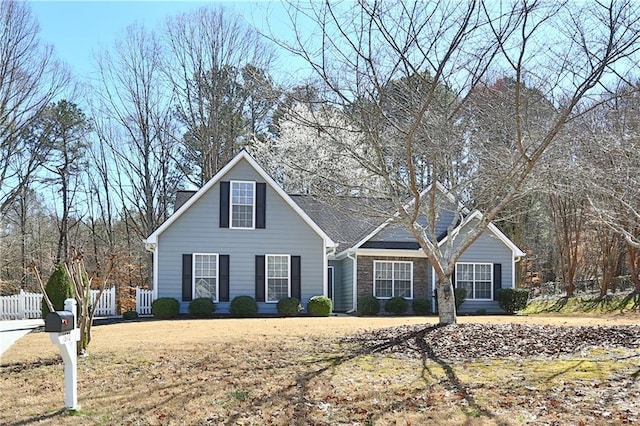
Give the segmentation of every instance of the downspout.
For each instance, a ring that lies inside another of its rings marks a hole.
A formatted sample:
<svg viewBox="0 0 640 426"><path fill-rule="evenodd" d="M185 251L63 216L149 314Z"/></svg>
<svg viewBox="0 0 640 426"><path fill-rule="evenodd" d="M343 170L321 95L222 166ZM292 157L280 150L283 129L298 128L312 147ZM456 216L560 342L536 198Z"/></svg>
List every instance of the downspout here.
<svg viewBox="0 0 640 426"><path fill-rule="evenodd" d="M153 254L153 268L152 287L153 295L152 294L153 300L158 298L158 243L152 243L145 241L144 245L146 250Z"/></svg>
<svg viewBox="0 0 640 426"><path fill-rule="evenodd" d="M432 285L430 294L431 296L431 302L432 306L431 308L431 312L434 313L436 312L436 298L434 297L436 288L435 270L433 266L434 265L431 265L432 271L432 276L431 285Z"/></svg>
<svg viewBox="0 0 640 426"><path fill-rule="evenodd" d="M513 256L512 265L512 289L515 289L516 287L516 263L520 262L521 261L523 257L521 256Z"/></svg>
<svg viewBox="0 0 640 426"><path fill-rule="evenodd" d="M348 251L347 254L347 258L351 259L353 264L352 277L352 308L345 313L349 314L357 311L357 260L356 255L354 251Z"/></svg>

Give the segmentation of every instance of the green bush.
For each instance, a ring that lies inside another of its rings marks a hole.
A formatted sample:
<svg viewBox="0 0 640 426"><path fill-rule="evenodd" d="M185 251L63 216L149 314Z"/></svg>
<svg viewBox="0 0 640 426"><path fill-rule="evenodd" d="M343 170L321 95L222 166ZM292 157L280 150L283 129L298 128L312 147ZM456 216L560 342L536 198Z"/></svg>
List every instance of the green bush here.
<svg viewBox="0 0 640 426"><path fill-rule="evenodd" d="M466 300L467 290L463 288L455 288L454 291L455 306L456 312L464 302Z"/></svg>
<svg viewBox="0 0 640 426"><path fill-rule="evenodd" d="M318 295L310 298L307 307L307 311L310 316L319 317L327 317L331 314L332 308L332 301L327 297Z"/></svg>
<svg viewBox="0 0 640 426"><path fill-rule="evenodd" d="M189 304L188 309L191 316L198 318L211 318L216 309L216 306L210 298L202 298L193 299Z"/></svg>
<svg viewBox="0 0 640 426"><path fill-rule="evenodd" d="M55 269L49 278L45 287L45 291L52 303L55 310L64 310L64 302L66 299L74 297L74 292L72 284L66 272L66 270L63 264L59 264ZM43 295L42 312L42 318L45 318L50 311Z"/></svg>
<svg viewBox="0 0 640 426"><path fill-rule="evenodd" d="M132 310L128 310L130 311L127 311L122 314L122 318L125 320L131 320L138 319L139 316L137 312Z"/></svg>
<svg viewBox="0 0 640 426"><path fill-rule="evenodd" d="M358 299L357 305L358 309L357 308L358 315L363 316L374 316L378 314L380 310L380 303L378 299L372 296L365 296Z"/></svg>
<svg viewBox="0 0 640 426"><path fill-rule="evenodd" d="M417 298L412 300L412 309L416 315L427 315L431 314L431 301L426 298Z"/></svg>
<svg viewBox="0 0 640 426"><path fill-rule="evenodd" d="M176 318L179 313L179 301L174 298L165 297L163 298L158 298L152 302L152 307L151 311L153 316L159 319L167 319Z"/></svg>
<svg viewBox="0 0 640 426"><path fill-rule="evenodd" d="M402 297L394 297L386 301L385 306L385 311L396 315L400 315L406 313L408 309L408 301Z"/></svg>
<svg viewBox="0 0 640 426"><path fill-rule="evenodd" d="M466 299L467 292L466 289L462 288L455 288L454 291L454 300L456 312L457 312L460 307L464 302ZM434 294L436 297L436 312L438 309L437 290Z"/></svg>
<svg viewBox="0 0 640 426"><path fill-rule="evenodd" d="M512 314L516 312L525 308L529 297L529 289L498 289L497 294L497 300L501 308L507 312Z"/></svg>
<svg viewBox="0 0 640 426"><path fill-rule="evenodd" d="M237 296L231 301L230 308L230 312L232 316L244 318L249 317L255 317L258 311L258 307L256 302L254 298L250 296Z"/></svg>
<svg viewBox="0 0 640 426"><path fill-rule="evenodd" d="M285 297L287 298L280 299L277 304L277 309L279 314L286 317L294 316L303 310L302 306L299 299L291 297Z"/></svg>

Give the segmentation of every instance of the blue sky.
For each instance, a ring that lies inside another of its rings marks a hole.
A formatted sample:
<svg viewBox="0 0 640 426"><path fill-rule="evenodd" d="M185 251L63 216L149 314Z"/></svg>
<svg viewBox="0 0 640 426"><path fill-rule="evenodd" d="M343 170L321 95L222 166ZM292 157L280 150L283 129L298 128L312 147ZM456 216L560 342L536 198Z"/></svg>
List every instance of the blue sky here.
<svg viewBox="0 0 640 426"><path fill-rule="evenodd" d="M68 63L74 73L81 78L91 73L94 52L112 46L114 42L122 33L123 28L134 22L141 22L150 29L163 22L166 17L182 13L209 4L222 5L239 13L249 24L261 25L266 14L272 18L282 11L281 7L278 3L260 2L230 2L162 1L62 1L28 0L33 12L40 25L42 41L53 45L59 58Z"/></svg>

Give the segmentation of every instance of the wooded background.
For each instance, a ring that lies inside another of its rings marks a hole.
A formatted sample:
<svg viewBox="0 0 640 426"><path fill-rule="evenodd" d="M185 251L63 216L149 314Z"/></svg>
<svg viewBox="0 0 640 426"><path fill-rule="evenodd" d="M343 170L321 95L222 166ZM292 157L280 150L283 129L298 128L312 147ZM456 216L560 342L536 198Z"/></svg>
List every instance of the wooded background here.
<svg viewBox="0 0 640 426"><path fill-rule="evenodd" d="M314 3L289 3L288 8L297 40L280 40L261 33L218 5L171 17L155 29L132 24L111 47L97 54L94 79L75 77L40 36L28 2L2 1L0 11L0 295L38 289L28 267L33 261L45 275L68 256L72 247L82 251L88 269L99 279L107 258L117 259L111 280L123 289L151 285L151 254L145 251L143 240L171 214L177 190L199 188L242 149L247 149L288 192L333 196L383 197L404 202L437 179L466 207L483 211L528 255L520 264L519 284L556 292L598 291L603 295L626 286L640 291L640 179L637 171L640 136L637 60L640 15L634 2L582 3L507 2L492 6L490 2L432 2L419 10L402 2L360 3L348 7ZM284 52L303 58L311 67L310 77L274 67L275 59Z"/></svg>

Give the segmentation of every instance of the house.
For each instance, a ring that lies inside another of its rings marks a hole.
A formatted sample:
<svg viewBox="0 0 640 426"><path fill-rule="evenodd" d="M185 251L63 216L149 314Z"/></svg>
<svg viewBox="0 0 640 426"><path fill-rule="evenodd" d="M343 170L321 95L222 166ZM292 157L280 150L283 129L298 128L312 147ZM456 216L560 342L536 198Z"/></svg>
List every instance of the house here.
<svg viewBox="0 0 640 426"><path fill-rule="evenodd" d="M408 298L432 297L437 280L428 259L408 232L392 220L381 220L349 212L352 201L348 197L338 198L329 205L309 196L287 195L246 151L242 151L198 191L179 194L174 214L145 240L145 247L153 253L153 297L172 297L180 300L180 312L187 312L189 302L198 297L211 297L217 305L217 312L228 312L230 302L235 296L250 295L257 300L260 313L276 313L278 300L288 296L300 298L304 305L313 295L325 295L333 299L335 311L352 312L356 309L358 296L371 295L384 300L396 295ZM456 269L456 286L467 288L469 296L460 310L472 312L482 308L492 313L500 310L495 300L496 288L515 288L515 264L524 254L492 223L479 238L462 255ZM440 244L447 244L446 231L453 209L446 209L448 199L445 189L441 187L443 206L438 223L444 230ZM464 233L465 225L480 213L470 213L457 227Z"/></svg>

